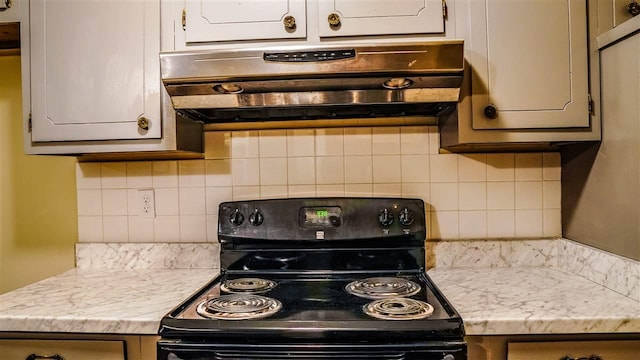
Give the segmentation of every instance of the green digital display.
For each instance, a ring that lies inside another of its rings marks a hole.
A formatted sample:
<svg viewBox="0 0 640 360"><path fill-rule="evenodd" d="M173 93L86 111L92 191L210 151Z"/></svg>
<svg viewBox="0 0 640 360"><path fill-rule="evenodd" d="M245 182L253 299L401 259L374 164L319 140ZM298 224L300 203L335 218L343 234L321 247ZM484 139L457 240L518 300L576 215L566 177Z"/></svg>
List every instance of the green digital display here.
<svg viewBox="0 0 640 360"><path fill-rule="evenodd" d="M304 227L325 228L331 228L339 226L342 222L342 211L340 207L330 206L325 206L321 207L306 207L300 208L300 226Z"/></svg>

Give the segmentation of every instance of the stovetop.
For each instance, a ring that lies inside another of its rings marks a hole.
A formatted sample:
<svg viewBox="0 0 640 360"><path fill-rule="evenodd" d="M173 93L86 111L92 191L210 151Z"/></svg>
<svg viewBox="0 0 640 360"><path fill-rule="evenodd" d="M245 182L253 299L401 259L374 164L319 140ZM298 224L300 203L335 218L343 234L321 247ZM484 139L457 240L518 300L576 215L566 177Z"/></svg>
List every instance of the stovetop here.
<svg viewBox="0 0 640 360"><path fill-rule="evenodd" d="M423 202L416 199L325 198L321 199L288 199L223 203L220 207L218 235L221 243L221 274L162 319L159 334L166 339L197 339L233 342L242 339L284 341L295 343L314 341L333 343L372 341L380 343L454 339L461 340L464 334L461 318L425 273L424 266L425 260L424 243L426 231ZM274 310L257 318L228 319L210 318L207 312L214 302L221 299L241 308L245 304L220 287L227 281L246 278L273 281L276 287L254 295L274 300ZM392 302L384 304L391 314L392 320L375 317L364 312L377 299L357 296L346 290L347 285L358 280L390 277L414 283L420 289L405 295L387 297ZM407 304L426 303L427 311L416 318L396 320L395 311Z"/></svg>

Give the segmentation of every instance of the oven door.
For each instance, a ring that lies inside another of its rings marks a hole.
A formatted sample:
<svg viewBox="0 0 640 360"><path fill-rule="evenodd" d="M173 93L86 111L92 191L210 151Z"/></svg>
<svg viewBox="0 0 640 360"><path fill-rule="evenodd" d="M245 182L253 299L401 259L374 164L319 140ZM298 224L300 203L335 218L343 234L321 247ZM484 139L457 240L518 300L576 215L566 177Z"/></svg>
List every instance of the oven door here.
<svg viewBox="0 0 640 360"><path fill-rule="evenodd" d="M249 339L245 339L243 344L212 344L205 341L201 342L163 341L158 341L158 360L234 360L267 359L271 360L286 359L329 359L370 360L374 359L395 360L467 360L466 344L462 341L439 341L399 344L316 344L312 343L304 344L270 344L250 343Z"/></svg>

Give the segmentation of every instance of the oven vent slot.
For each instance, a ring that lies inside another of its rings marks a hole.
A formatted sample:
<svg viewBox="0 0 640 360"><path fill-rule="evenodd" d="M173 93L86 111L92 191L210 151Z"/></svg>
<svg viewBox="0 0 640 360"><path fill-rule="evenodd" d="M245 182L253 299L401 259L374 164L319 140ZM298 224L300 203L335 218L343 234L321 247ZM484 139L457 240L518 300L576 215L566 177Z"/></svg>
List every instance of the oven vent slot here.
<svg viewBox="0 0 640 360"><path fill-rule="evenodd" d="M285 351L281 352L261 351L253 351L240 353L231 351L216 351L214 357L217 360L246 360L267 359L271 360L288 359L337 359L360 360L380 359L389 360L405 360L407 355L403 352L373 352L369 353L344 351Z"/></svg>

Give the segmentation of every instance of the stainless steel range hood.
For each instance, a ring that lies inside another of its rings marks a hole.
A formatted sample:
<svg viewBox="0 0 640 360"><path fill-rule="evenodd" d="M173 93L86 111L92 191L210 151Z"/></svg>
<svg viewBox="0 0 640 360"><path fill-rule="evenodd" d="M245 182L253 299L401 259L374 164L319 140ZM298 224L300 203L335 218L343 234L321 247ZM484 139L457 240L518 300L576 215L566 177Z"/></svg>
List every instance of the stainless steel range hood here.
<svg viewBox="0 0 640 360"><path fill-rule="evenodd" d="M367 118L376 117L437 116L454 108L459 99L464 66L463 42L454 40L408 44L391 44L347 46L343 45L297 47L164 53L160 54L162 79L175 109L181 114L209 124L221 123L284 120Z"/></svg>

